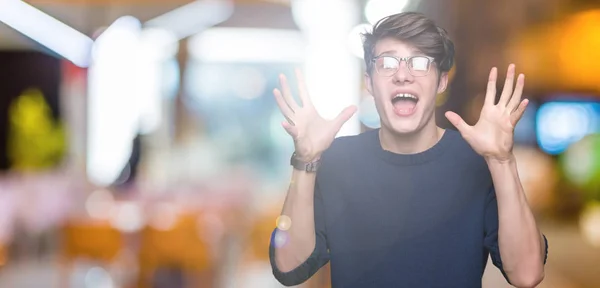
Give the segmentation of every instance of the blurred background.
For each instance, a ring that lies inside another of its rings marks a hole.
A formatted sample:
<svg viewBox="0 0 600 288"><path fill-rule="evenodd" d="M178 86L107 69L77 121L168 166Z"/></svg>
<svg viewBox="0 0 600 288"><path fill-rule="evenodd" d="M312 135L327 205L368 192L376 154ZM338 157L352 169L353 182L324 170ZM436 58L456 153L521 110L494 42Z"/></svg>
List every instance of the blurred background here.
<svg viewBox="0 0 600 288"><path fill-rule="evenodd" d="M450 127L442 113L453 109L473 124L478 119L490 67L497 66L502 73L513 62L527 77L525 96L532 101L516 130L518 169L530 203L551 245L543 288L600 288L600 3L596 0L203 0L0 0L0 287L281 287L271 275L267 251L270 235L284 199L291 171L288 163L294 145L280 125L282 119L272 96L279 72L291 76L295 67L304 70L313 102L321 114L329 119L350 104L360 105L359 113L345 125L339 135L350 135L378 127L378 116L362 82L364 69L360 34L379 18L402 11L421 11L439 23L453 37L458 52L449 90L438 98L440 126ZM486 288L509 287L491 262L482 280ZM329 287L327 266L301 287Z"/></svg>

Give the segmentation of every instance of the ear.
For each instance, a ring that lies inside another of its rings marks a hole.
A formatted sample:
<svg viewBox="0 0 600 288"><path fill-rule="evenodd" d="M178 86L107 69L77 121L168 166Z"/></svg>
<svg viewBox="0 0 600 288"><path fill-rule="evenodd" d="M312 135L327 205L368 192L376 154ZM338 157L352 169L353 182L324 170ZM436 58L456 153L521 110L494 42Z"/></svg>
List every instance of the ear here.
<svg viewBox="0 0 600 288"><path fill-rule="evenodd" d="M368 73L365 73L364 76L365 85L367 90L371 96L374 96L373 92L372 81L372 80Z"/></svg>
<svg viewBox="0 0 600 288"><path fill-rule="evenodd" d="M440 76L438 83L438 87L437 92L439 94L443 93L446 90L448 82L448 74L447 72L443 72Z"/></svg>

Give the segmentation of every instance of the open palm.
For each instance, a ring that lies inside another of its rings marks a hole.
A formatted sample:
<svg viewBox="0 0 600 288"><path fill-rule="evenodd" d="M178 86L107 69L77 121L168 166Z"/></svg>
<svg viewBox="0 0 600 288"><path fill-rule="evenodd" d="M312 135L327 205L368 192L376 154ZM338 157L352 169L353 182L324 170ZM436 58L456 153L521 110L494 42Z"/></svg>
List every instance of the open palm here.
<svg viewBox="0 0 600 288"><path fill-rule="evenodd" d="M512 150L514 143L514 128L523 115L528 103L527 99L521 100L524 84L524 75L520 74L517 79L515 87L514 85L515 65L511 64L508 69L503 91L497 104L494 104L496 96L497 69L495 67L491 69L488 82L485 100L478 122L473 126L468 125L460 116L453 112L446 112L446 116L451 123L456 127L463 137L477 153L488 159L502 160L508 160L512 155Z"/></svg>
<svg viewBox="0 0 600 288"><path fill-rule="evenodd" d="M325 119L318 114L309 97L303 76L300 71L296 70L296 73L299 89L300 106L293 98L290 87L285 76L280 74L280 79L281 90L274 88L274 95L278 106L284 116L287 120L282 123L283 127L294 140L296 156L305 161L311 161L319 158L320 156L331 144L344 123L348 121L357 110L356 106L351 106L344 109L336 118L331 120Z"/></svg>

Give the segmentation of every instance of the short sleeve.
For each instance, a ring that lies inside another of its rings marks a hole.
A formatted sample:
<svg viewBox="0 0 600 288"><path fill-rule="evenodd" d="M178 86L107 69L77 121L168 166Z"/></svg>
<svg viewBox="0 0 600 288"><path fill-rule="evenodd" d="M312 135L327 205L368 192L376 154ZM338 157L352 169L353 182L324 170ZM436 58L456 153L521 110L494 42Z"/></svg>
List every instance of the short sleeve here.
<svg viewBox="0 0 600 288"><path fill-rule="evenodd" d="M291 286L298 285L306 281L310 278L323 266L329 262L329 256L327 244L327 240L324 217L324 206L320 191L317 182L314 193L314 212L316 239L315 249L305 262L289 272L282 272L277 268L275 260L275 246L280 242L285 244L285 240L279 242L278 239L286 239L285 236L279 238L278 233L287 233L276 228L272 234L269 249L270 261L274 276L280 283L286 286Z"/></svg>
<svg viewBox="0 0 600 288"><path fill-rule="evenodd" d="M510 281L503 268L498 241L499 220L498 211L498 207L495 190L492 185L492 187L488 193L486 200L485 217L485 230L484 247L489 253L493 263L501 272L508 283L510 284ZM543 235L545 247L544 265L546 263L548 252L548 242L545 235Z"/></svg>

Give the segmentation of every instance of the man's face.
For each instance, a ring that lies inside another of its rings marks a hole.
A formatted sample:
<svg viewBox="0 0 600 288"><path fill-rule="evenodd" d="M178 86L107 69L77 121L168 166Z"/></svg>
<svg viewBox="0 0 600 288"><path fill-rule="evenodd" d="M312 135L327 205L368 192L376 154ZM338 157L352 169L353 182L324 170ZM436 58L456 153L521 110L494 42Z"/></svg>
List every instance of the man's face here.
<svg viewBox="0 0 600 288"><path fill-rule="evenodd" d="M375 48L376 61L371 72L371 76L366 75L367 89L373 96L381 121L382 128L398 134L407 134L416 132L429 123L435 120L434 116L436 95L444 91L447 83L447 73L443 73L438 81L439 72L436 64L423 57L415 58L411 61L400 61L399 66L397 61L389 56L400 58L414 56L427 56L413 46L392 38L379 40Z"/></svg>

